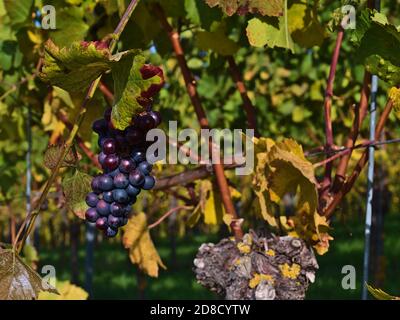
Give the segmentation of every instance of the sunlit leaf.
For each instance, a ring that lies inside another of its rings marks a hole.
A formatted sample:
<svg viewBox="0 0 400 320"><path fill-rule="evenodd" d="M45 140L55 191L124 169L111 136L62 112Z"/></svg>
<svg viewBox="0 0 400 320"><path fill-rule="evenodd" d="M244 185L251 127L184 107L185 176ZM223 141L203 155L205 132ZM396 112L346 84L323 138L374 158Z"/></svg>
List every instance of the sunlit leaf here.
<svg viewBox="0 0 400 320"><path fill-rule="evenodd" d="M149 231L147 227L147 222L146 215L142 212L131 217L125 229L123 237L123 244L125 248L129 249L129 256L132 263L137 264L140 269L148 275L152 277L158 277L159 267L166 269L151 239Z"/></svg>
<svg viewBox="0 0 400 320"><path fill-rule="evenodd" d="M41 291L38 296L38 300L88 300L89 294L85 290L80 287L70 283L69 281L57 281L56 286L57 290L60 294L56 294L49 292L45 292Z"/></svg>

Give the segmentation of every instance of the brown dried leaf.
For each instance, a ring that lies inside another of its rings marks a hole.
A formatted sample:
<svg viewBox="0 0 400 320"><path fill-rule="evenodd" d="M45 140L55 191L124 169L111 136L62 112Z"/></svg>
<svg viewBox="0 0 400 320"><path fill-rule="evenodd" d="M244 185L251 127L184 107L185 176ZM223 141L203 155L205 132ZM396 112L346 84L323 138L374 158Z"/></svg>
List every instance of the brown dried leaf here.
<svg viewBox="0 0 400 320"><path fill-rule="evenodd" d="M0 300L29 300L36 299L41 290L56 293L58 293L56 289L47 284L36 272L23 262L23 261L12 249L2 250L0 248Z"/></svg>

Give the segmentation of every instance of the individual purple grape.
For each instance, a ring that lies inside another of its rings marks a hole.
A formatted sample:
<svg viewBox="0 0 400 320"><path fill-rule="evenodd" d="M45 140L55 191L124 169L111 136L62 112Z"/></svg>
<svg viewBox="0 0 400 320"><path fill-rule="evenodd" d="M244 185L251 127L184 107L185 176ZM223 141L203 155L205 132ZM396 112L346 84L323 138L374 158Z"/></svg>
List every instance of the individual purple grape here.
<svg viewBox="0 0 400 320"><path fill-rule="evenodd" d="M108 215L110 212L110 207L109 203L108 203L104 200L99 200L96 206L97 211L99 215L104 216Z"/></svg>
<svg viewBox="0 0 400 320"><path fill-rule="evenodd" d="M104 230L108 227L107 222L107 218L105 217L101 217L96 220L96 228L101 229L99 230Z"/></svg>
<svg viewBox="0 0 400 320"><path fill-rule="evenodd" d="M144 179L145 177L138 169L134 169L129 175L129 181L132 186L136 187L140 187L144 182Z"/></svg>
<svg viewBox="0 0 400 320"><path fill-rule="evenodd" d="M85 216L86 220L93 223L97 220L99 216L96 210L97 209L91 208L90 208L85 212Z"/></svg>
<svg viewBox="0 0 400 320"><path fill-rule="evenodd" d="M117 235L118 231L118 230L114 228L108 227L105 231L105 235L110 238L115 237Z"/></svg>
<svg viewBox="0 0 400 320"><path fill-rule="evenodd" d="M125 216L129 214L132 210L132 206L130 205L126 205L128 206L125 206L124 210L124 214Z"/></svg>
<svg viewBox="0 0 400 320"><path fill-rule="evenodd" d="M103 136L99 136L98 142L98 146L102 149L103 144L105 141L106 140L110 138Z"/></svg>
<svg viewBox="0 0 400 320"><path fill-rule="evenodd" d="M102 143L102 150L106 155L110 155L116 152L116 142L114 139L110 138L106 138Z"/></svg>
<svg viewBox="0 0 400 320"><path fill-rule="evenodd" d="M121 203L127 203L129 201L129 197L127 193L124 189L114 189L113 192L113 197L116 202Z"/></svg>
<svg viewBox="0 0 400 320"><path fill-rule="evenodd" d="M109 175L113 178L120 173L121 173L119 169L120 168L116 168L116 169L108 173L108 175Z"/></svg>
<svg viewBox="0 0 400 320"><path fill-rule="evenodd" d="M128 173L132 171L136 167L135 162L130 159L121 159L119 167L120 172L124 173Z"/></svg>
<svg viewBox="0 0 400 320"><path fill-rule="evenodd" d="M144 137L141 131L138 129L132 126L131 126L127 128L126 131L125 137L128 144L132 146L138 144L142 142Z"/></svg>
<svg viewBox="0 0 400 320"><path fill-rule="evenodd" d="M105 174L101 176L100 175L99 182L99 187L104 191L111 191L109 190L113 189L113 178L109 175Z"/></svg>
<svg viewBox="0 0 400 320"><path fill-rule="evenodd" d="M104 115L103 115L105 120L108 121L112 120L111 119L112 108L107 108L104 113Z"/></svg>
<svg viewBox="0 0 400 320"><path fill-rule="evenodd" d="M137 163L139 163L146 160L145 153L141 151L136 151L132 153L132 159Z"/></svg>
<svg viewBox="0 0 400 320"><path fill-rule="evenodd" d="M119 218L115 216L111 215L108 216L108 221L107 221L109 226L114 228L118 228L122 219Z"/></svg>
<svg viewBox="0 0 400 320"><path fill-rule="evenodd" d="M90 193L88 193L85 200L88 206L93 208L93 206L94 208L99 200L97 194L96 194L92 192Z"/></svg>
<svg viewBox="0 0 400 320"><path fill-rule="evenodd" d="M153 188L155 184L155 180L153 176L146 176L142 187L145 190L149 190Z"/></svg>
<svg viewBox="0 0 400 320"><path fill-rule="evenodd" d="M91 182L91 187L94 193L98 194L101 193L100 183L99 178L101 177L97 176L93 178Z"/></svg>
<svg viewBox="0 0 400 320"><path fill-rule="evenodd" d="M127 188L126 189L127 192L130 197L135 197L140 193L141 189L134 186L130 184L129 184Z"/></svg>
<svg viewBox="0 0 400 320"><path fill-rule="evenodd" d="M116 145L118 149L123 149L128 144L124 134L123 133L121 134L117 134L115 138Z"/></svg>
<svg viewBox="0 0 400 320"><path fill-rule="evenodd" d="M107 131L108 127L107 121L103 119L101 119L94 121L94 123L92 125L92 130L98 134L104 133L103 134Z"/></svg>
<svg viewBox="0 0 400 320"><path fill-rule="evenodd" d="M114 154L111 154L106 157L104 161L104 168L110 171L114 170L115 169L119 166L119 157Z"/></svg>
<svg viewBox="0 0 400 320"><path fill-rule="evenodd" d="M113 202L110 206L110 210L111 214L118 217L122 215L124 212L124 206L122 204L115 202Z"/></svg>
<svg viewBox="0 0 400 320"><path fill-rule="evenodd" d="M161 115L158 111L151 111L147 114L149 115L154 119L155 123L155 125L156 127L161 124L162 120Z"/></svg>
<svg viewBox="0 0 400 320"><path fill-rule="evenodd" d="M113 181L116 188L124 189L125 188L129 185L129 181L126 175L122 173L120 173L115 176Z"/></svg>
<svg viewBox="0 0 400 320"><path fill-rule="evenodd" d="M151 174L150 173L152 169L152 165L146 161L144 161L140 163L139 162L138 169L139 170L145 175Z"/></svg>
<svg viewBox="0 0 400 320"><path fill-rule="evenodd" d="M112 191L105 191L107 192L103 192L103 200L109 203L112 203L114 200L112 195Z"/></svg>
<svg viewBox="0 0 400 320"><path fill-rule="evenodd" d="M108 156L102 152L100 152L99 156L98 154L98 159L99 163L103 166L104 164L105 158Z"/></svg>
<svg viewBox="0 0 400 320"><path fill-rule="evenodd" d="M156 123L152 116L146 114L141 117L139 122L138 125L142 130L147 131L152 129L156 127Z"/></svg>

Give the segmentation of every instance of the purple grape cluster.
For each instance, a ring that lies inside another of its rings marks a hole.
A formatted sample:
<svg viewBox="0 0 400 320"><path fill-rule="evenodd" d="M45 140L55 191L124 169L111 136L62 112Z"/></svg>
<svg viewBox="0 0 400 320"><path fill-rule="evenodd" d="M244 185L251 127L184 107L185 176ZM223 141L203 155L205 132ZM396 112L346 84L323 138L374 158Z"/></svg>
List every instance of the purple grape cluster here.
<svg viewBox="0 0 400 320"><path fill-rule="evenodd" d="M155 111L148 111L135 116L133 120L133 124L122 131L114 128L111 123L111 109L107 109L103 119L96 120L91 128L99 135L98 143L101 150L98 159L103 169L103 173L94 177L91 184L92 190L86 197L86 202L89 207L85 215L87 221L95 223L97 228L104 231L106 237L114 237L118 232L118 228L124 226L128 220L128 215L141 190L151 190L155 184L155 178L151 175L152 165L146 159L145 154L149 144L144 140L148 131L158 126L161 122L160 114Z"/></svg>

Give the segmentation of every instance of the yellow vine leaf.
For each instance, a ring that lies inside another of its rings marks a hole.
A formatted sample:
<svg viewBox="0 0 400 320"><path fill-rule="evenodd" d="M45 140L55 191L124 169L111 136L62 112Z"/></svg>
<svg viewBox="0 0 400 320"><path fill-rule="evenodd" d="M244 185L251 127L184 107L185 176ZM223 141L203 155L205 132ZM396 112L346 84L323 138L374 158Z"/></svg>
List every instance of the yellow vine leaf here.
<svg viewBox="0 0 400 320"><path fill-rule="evenodd" d="M400 89L396 87L392 87L389 91L389 95L388 93L389 98L393 101L393 107L395 112L398 117L400 116Z"/></svg>
<svg viewBox="0 0 400 320"><path fill-rule="evenodd" d="M225 213L225 210L223 206L222 201L220 197L220 194L216 187L210 180L205 180L201 182L200 201L202 210L204 217L204 221L206 224L215 225L220 224Z"/></svg>
<svg viewBox="0 0 400 320"><path fill-rule="evenodd" d="M315 177L313 164L306 159L302 147L295 141L291 139L284 139L283 141L274 143L265 139L260 138L255 140L256 160L255 172L253 176L253 184L255 193L258 198L262 217L273 227L279 226L292 236L299 237L312 244L319 254L323 254L328 250L330 237L328 233L329 227L325 219L317 214L318 201L317 182ZM296 195L296 200L295 215L289 219L280 216L276 217L276 211L274 207L282 204L285 194Z"/></svg>
<svg viewBox="0 0 400 320"><path fill-rule="evenodd" d="M63 282L58 282L56 283L56 287L59 293L58 295L53 293L45 292L42 291L39 293L38 300L87 300L89 295L85 290L80 287L70 283L69 281L61 281Z"/></svg>
<svg viewBox="0 0 400 320"><path fill-rule="evenodd" d="M145 214L142 212L131 217L126 225L122 241L125 248L129 249L129 257L132 263L138 265L141 270L151 277L158 277L159 266L166 269L154 245L150 236L149 230L147 227L147 219Z"/></svg>
<svg viewBox="0 0 400 320"><path fill-rule="evenodd" d="M288 278L292 279L296 279L300 273L301 269L300 265L293 263L292 266L290 266L286 263L282 265L279 265L279 267L281 271L282 276Z"/></svg>
<svg viewBox="0 0 400 320"><path fill-rule="evenodd" d="M317 240L318 242L313 246L316 250L318 254L322 255L324 254L328 251L329 247L329 241L334 239L334 238L327 233L330 228L325 216L321 216L316 211L314 214L314 218L317 235Z"/></svg>
<svg viewBox="0 0 400 320"><path fill-rule="evenodd" d="M376 299L381 300L400 300L400 297L390 295L382 290L378 288L375 288L367 284L366 283L367 288L371 295L373 295Z"/></svg>

